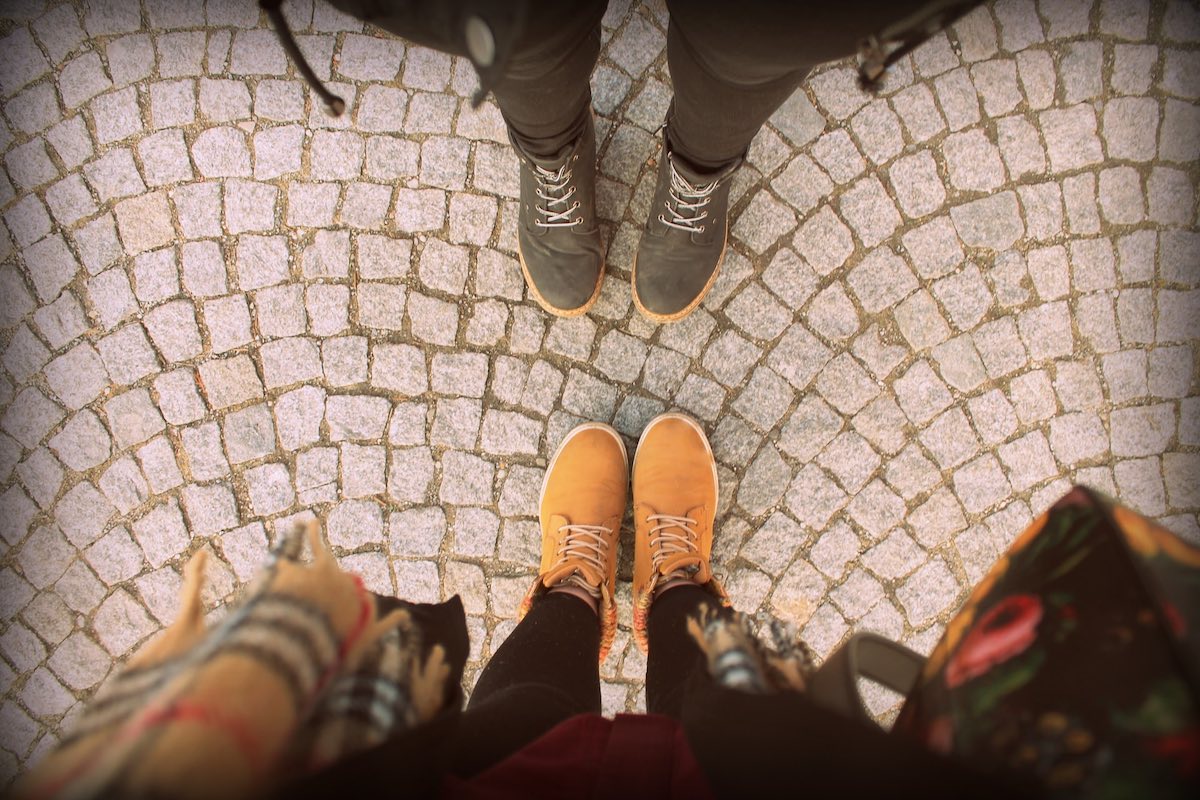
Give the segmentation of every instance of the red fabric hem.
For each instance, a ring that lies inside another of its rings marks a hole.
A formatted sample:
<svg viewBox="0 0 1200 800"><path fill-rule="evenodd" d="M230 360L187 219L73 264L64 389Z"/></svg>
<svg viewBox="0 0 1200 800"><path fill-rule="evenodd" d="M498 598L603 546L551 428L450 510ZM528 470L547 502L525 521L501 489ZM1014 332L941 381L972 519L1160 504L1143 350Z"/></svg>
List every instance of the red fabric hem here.
<svg viewBox="0 0 1200 800"><path fill-rule="evenodd" d="M670 717L653 714L637 715L619 714L612 720L593 714L571 717L508 758L467 781L449 775L443 784L443 797L476 800L504 800L522 798L574 798L596 796L652 796L660 798L693 798L703 800L714 797L687 743L679 722Z"/></svg>

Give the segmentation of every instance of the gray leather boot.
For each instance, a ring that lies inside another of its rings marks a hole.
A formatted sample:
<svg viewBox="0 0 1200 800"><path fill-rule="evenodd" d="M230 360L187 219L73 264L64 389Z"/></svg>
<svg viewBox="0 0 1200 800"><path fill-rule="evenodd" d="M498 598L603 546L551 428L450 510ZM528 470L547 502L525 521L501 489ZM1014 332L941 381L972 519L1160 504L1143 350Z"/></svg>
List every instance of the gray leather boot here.
<svg viewBox="0 0 1200 800"><path fill-rule="evenodd" d="M651 321L663 323L679 320L696 309L715 281L727 241L730 179L741 162L714 174L701 174L689 168L671 154L664 130L664 146L654 198L633 265L633 299L638 310Z"/></svg>
<svg viewBox="0 0 1200 800"><path fill-rule="evenodd" d="M552 314L568 317L584 314L599 297L603 276L603 255L595 204L595 135L590 113L585 130L576 142L550 158L530 156L514 140L513 144L521 163L518 244L521 267L531 295L541 306Z"/></svg>

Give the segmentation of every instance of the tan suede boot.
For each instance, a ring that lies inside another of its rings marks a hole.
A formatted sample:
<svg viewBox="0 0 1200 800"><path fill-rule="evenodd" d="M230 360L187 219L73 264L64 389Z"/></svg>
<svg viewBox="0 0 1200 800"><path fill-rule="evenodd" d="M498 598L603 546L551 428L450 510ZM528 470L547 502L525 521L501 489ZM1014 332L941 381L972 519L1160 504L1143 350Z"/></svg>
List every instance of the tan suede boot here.
<svg viewBox="0 0 1200 800"><path fill-rule="evenodd" d="M642 433L634 463L632 483L634 508L635 544L633 587L633 624L635 640L644 651L648 649L647 626L650 607L657 591L678 582L696 583L727 605L727 595L712 573L710 562L714 524L718 497L718 481L715 460L703 430L696 421L683 414L667 413L653 419Z"/></svg>
<svg viewBox="0 0 1200 800"><path fill-rule="evenodd" d="M520 610L521 618L530 609L537 596L557 587L573 587L583 591L596 602L601 628L600 660L604 661L616 631L616 611L613 598L616 574L618 540L627 497L628 463L624 442L614 429L602 423L585 423L572 430L559 446L547 470L542 488L539 513L542 533L542 552L538 578L525 597Z"/></svg>

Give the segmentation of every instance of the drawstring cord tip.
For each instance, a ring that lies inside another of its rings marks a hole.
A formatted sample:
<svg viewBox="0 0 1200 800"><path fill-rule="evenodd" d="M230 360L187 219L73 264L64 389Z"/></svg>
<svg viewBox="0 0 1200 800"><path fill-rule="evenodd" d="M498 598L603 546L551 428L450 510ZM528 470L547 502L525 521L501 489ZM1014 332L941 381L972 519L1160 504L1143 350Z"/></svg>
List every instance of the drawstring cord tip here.
<svg viewBox="0 0 1200 800"><path fill-rule="evenodd" d="M281 9L282 0L259 0L259 6L266 12L287 55L311 89L316 92L325 104L328 113L333 117L340 117L347 107L344 100L327 89L316 75L301 52L290 30Z"/></svg>

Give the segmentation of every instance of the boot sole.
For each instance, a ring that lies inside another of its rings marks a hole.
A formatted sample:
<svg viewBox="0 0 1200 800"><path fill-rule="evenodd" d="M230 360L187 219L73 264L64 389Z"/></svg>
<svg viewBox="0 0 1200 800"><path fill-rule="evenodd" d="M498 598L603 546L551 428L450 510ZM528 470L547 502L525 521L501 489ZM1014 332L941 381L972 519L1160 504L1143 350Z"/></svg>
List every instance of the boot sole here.
<svg viewBox="0 0 1200 800"><path fill-rule="evenodd" d="M728 227L727 225L721 251L717 263L712 274L696 298L687 306L680 311L669 314L659 314L648 309L641 301L637 291L637 258L635 253L631 270L631 285L633 301L635 306L642 316L653 322L660 324L668 323L680 320L695 310L708 294L720 273L728 242Z"/></svg>
<svg viewBox="0 0 1200 800"><path fill-rule="evenodd" d="M629 470L629 461L626 447L620 434L612 426L599 422L587 422L574 427L558 446L546 470L539 496L538 506L539 512L539 523L544 526L544 522L541 518L541 511L547 486L559 456L564 450L568 444L576 435L589 430L602 430L611 435L620 447L626 472Z"/></svg>
<svg viewBox="0 0 1200 800"><path fill-rule="evenodd" d="M634 461L632 474L636 476L637 460L644 439L654 426L660 422L672 419L684 422L696 432L704 444L706 453L710 463L715 498L719 499L719 481L715 458L709 441L702 427L690 416L677 412L668 412L657 416L649 422L639 437L638 448ZM718 503L714 502L713 514L715 523L716 506ZM632 498L636 506L636 498Z"/></svg>
<svg viewBox="0 0 1200 800"><path fill-rule="evenodd" d="M564 309L554 306L545 299L535 285L526 264L518 241L518 257L525 282L530 294L540 307L551 314L560 317L569 318L582 315L588 312L598 299L601 291L605 273L605 266L602 261L595 287L590 297L582 306L572 309Z"/></svg>

